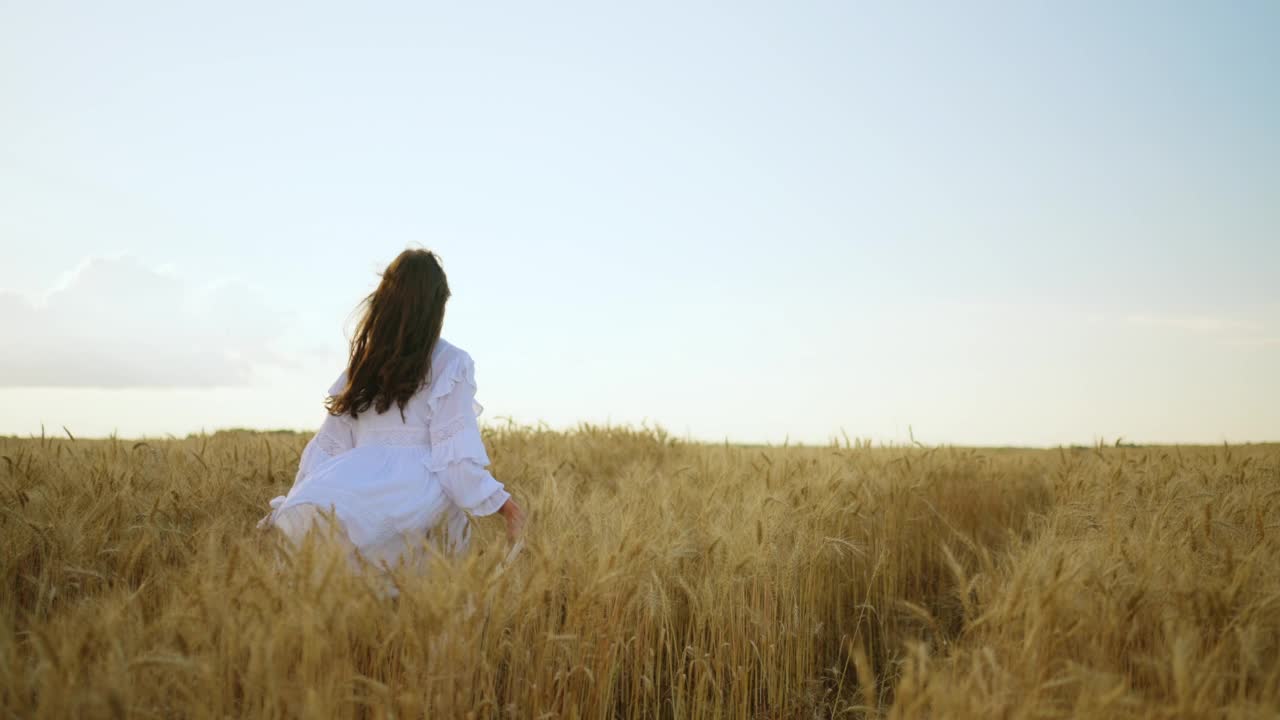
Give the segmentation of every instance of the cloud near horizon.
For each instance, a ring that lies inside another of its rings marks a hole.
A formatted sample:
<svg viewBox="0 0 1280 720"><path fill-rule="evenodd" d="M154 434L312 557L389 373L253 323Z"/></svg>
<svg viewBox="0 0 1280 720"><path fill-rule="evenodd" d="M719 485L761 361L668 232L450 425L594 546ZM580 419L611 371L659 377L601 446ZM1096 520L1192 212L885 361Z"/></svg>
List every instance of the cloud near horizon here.
<svg viewBox="0 0 1280 720"><path fill-rule="evenodd" d="M256 365L289 365L274 348L276 338L287 325L287 318L264 302L253 288L234 282L197 286L169 271L151 268L131 256L87 258L41 298L31 299L14 292L0 290L0 321L8 332L0 362L0 387L205 387L249 384Z"/></svg>

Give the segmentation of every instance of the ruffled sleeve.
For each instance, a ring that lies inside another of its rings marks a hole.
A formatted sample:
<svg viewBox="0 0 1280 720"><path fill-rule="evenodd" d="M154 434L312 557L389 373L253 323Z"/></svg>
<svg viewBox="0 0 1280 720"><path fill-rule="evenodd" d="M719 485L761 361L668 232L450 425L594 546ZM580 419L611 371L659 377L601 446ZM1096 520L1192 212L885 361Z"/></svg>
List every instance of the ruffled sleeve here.
<svg viewBox="0 0 1280 720"><path fill-rule="evenodd" d="M458 356L444 367L436 380L432 384L429 402L429 440L431 448L427 465L429 470L437 475L444 491L453 503L472 515L483 516L496 512L510 496L501 482L497 481L486 469L490 462L480 434L478 418L483 409L475 399L477 388L474 376L474 364L469 356L459 350Z"/></svg>

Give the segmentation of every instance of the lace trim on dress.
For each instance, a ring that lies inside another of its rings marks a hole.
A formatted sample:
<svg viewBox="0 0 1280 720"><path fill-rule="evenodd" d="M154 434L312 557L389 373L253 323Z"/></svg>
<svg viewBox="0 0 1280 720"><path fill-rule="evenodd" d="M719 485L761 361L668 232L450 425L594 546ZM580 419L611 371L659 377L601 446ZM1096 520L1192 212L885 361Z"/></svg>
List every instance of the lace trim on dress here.
<svg viewBox="0 0 1280 720"><path fill-rule="evenodd" d="M439 426L433 424L430 435L431 445L434 447L442 445L452 440L467 427L467 418L459 416Z"/></svg>
<svg viewBox="0 0 1280 720"><path fill-rule="evenodd" d="M371 445L399 447L428 447L426 427L417 425L400 428L374 428L360 431L357 439L358 445L363 446Z"/></svg>
<svg viewBox="0 0 1280 720"><path fill-rule="evenodd" d="M307 474L318 464L330 458L335 457L351 449L353 445L350 423L343 417L327 416L321 427L305 447L300 459L297 480L301 480Z"/></svg>
<svg viewBox="0 0 1280 720"><path fill-rule="evenodd" d="M336 456L350 448L350 444L329 431L322 431L315 436L316 448L317 450L330 457Z"/></svg>
<svg viewBox="0 0 1280 720"><path fill-rule="evenodd" d="M481 437L477 430L469 430L468 425L474 426L474 421L468 424L464 417L460 429L446 441L432 444L427 468L433 472L442 472L453 464L465 461L471 461L482 467L488 466L491 462L488 456Z"/></svg>

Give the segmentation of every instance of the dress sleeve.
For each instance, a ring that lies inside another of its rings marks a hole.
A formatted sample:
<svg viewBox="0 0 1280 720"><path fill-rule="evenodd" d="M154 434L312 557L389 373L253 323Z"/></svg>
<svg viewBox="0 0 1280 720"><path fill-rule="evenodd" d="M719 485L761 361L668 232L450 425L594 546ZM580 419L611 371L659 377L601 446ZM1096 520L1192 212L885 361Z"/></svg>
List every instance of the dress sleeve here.
<svg viewBox="0 0 1280 720"><path fill-rule="evenodd" d="M501 508L510 495L486 468L490 462L479 431L478 416L483 409L475 400L476 390L473 362L464 355L449 367L433 387L429 423L429 440L431 447L428 469L437 475L446 494L455 505L475 516L489 515Z"/></svg>
<svg viewBox="0 0 1280 720"><path fill-rule="evenodd" d="M308 442L300 456L299 465L292 487L297 487L314 468L326 460L354 448L354 433L348 416L334 416L327 413L320 428ZM345 371L328 391L330 396L335 395L345 387ZM277 496L269 501L272 512L283 503L287 496ZM259 522L259 527L264 526L272 516L270 514Z"/></svg>
<svg viewBox="0 0 1280 720"><path fill-rule="evenodd" d="M318 465L324 461L348 451L354 447L354 435L349 418L345 416L339 417L325 413L325 418L317 432L307 444L300 458L299 467L295 482L297 484Z"/></svg>
<svg viewBox="0 0 1280 720"><path fill-rule="evenodd" d="M299 468L295 481L295 485L303 480L316 466L329 459L354 448L354 430L349 416L335 416L327 413L318 431L308 443L300 457ZM328 396L333 397L339 394L345 389L347 382L347 373L343 371L328 390Z"/></svg>

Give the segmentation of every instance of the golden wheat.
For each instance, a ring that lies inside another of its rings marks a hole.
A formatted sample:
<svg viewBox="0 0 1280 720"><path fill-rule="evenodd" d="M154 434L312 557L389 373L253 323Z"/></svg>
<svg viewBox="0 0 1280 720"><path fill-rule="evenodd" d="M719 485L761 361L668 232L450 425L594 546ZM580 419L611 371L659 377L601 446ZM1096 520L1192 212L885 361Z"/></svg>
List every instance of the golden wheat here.
<svg viewBox="0 0 1280 720"><path fill-rule="evenodd" d="M389 599L374 574L352 574L323 542L284 554L276 538L253 528L268 498L288 488L305 435L233 432L175 440L0 439L0 573L0 702L11 717L335 717L339 718L566 717L773 718L814 717L1277 717L1280 707L1280 447L1098 448L1052 451L844 447L747 447L680 443L661 431L583 426L569 433L511 426L485 430L495 469L530 511L526 550L508 566L497 521L481 521L474 550L461 560L434 559L427 574L393 573L399 596Z"/></svg>

